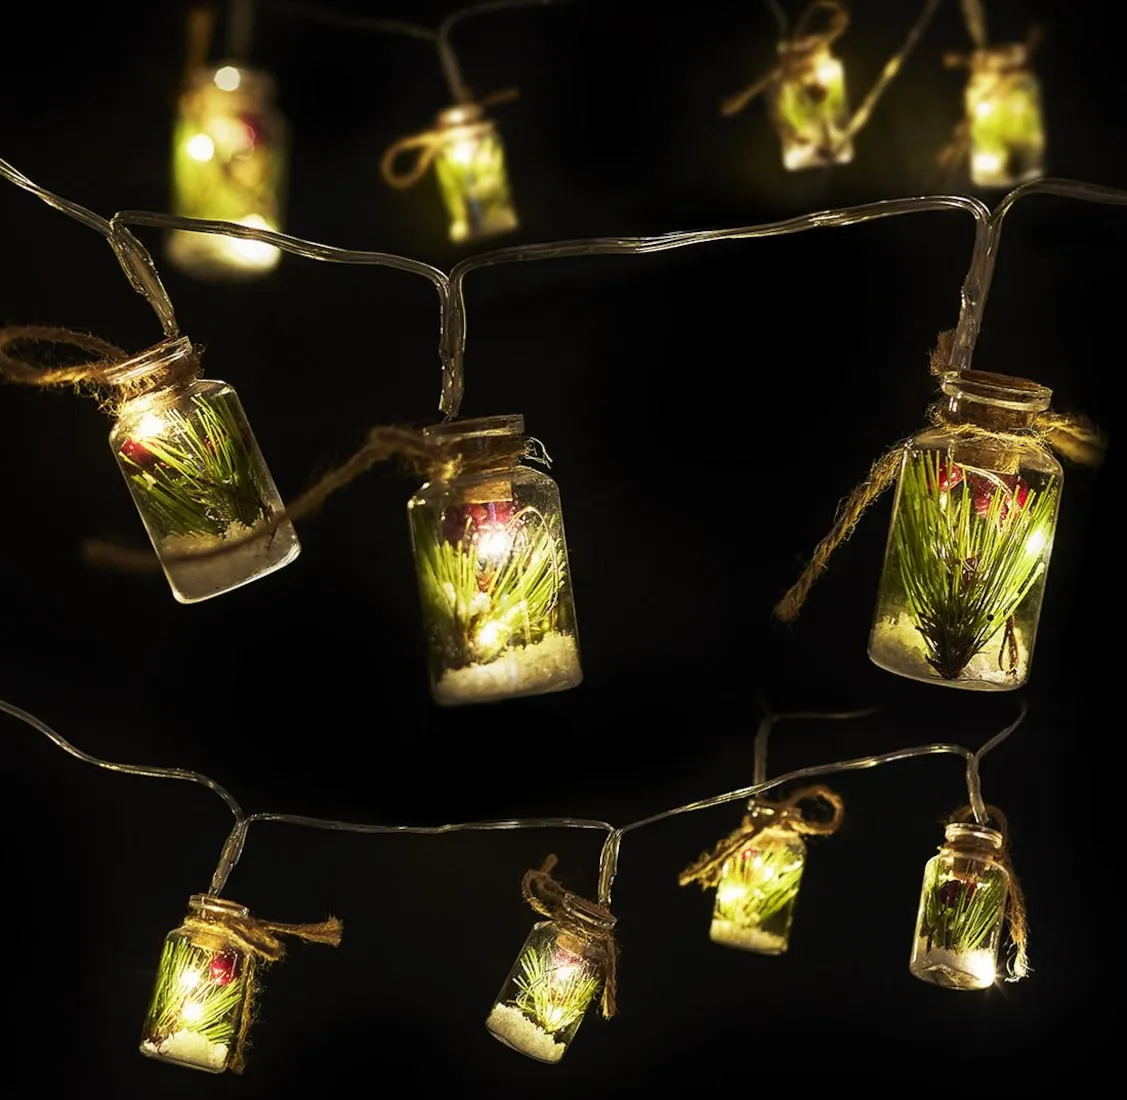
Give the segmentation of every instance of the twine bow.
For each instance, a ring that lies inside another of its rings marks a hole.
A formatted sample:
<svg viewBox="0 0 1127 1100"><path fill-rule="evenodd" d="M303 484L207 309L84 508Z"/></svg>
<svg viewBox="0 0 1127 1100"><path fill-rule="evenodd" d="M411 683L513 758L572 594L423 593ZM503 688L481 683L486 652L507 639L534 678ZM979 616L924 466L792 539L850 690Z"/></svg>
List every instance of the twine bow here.
<svg viewBox="0 0 1127 1100"><path fill-rule="evenodd" d="M262 920L247 914L205 911L200 914L187 917L182 923L182 928L213 935L218 930L239 949L256 961L266 965L279 961L285 953L285 945L280 936L293 936L305 941L338 946L342 938L343 924L336 916L317 923L291 924ZM247 1036L254 1012L253 983L243 1001L237 1034L229 1068L233 1073L241 1074L245 1067L245 1052Z"/></svg>
<svg viewBox="0 0 1127 1100"><path fill-rule="evenodd" d="M995 806L987 804L988 821L993 823L1003 837L1001 850L990 852L990 862L1002 868L1007 873L1009 884L1005 914L1011 946L1011 951L1006 964L1006 982L1016 982L1027 976L1031 970L1027 953L1028 937L1027 908L1021 883L1014 869L1010 852L1010 838L1007 818L1001 810ZM974 821L972 808L968 805L959 809L948 819L948 823L967 822ZM943 847L957 852L961 849L981 851L969 838L967 842L945 840Z"/></svg>
<svg viewBox="0 0 1127 1100"><path fill-rule="evenodd" d="M824 785L819 784L799 789L782 801L774 802L758 799L752 799L739 827L717 843L713 849L705 852L679 875L678 882L682 887L696 881L703 889L717 887L722 876L724 864L767 828L781 826L805 835L832 835L840 826L844 817L844 802L840 795ZM831 807L832 815L828 820L806 816L800 804L820 801Z"/></svg>
<svg viewBox="0 0 1127 1100"><path fill-rule="evenodd" d="M27 325L0 328L0 374L9 382L45 388L68 385L92 391L106 411L114 416L128 400L159 389L182 387L197 378L200 372L199 351L185 341L186 354L176 354L176 337L133 354L95 336L58 327ZM18 355L18 350L36 345L75 349L91 358L77 364L65 366L44 365L31 355Z"/></svg>
<svg viewBox="0 0 1127 1100"><path fill-rule="evenodd" d="M600 1008L603 1019L611 1019L617 1011L617 977L618 947L613 930L615 918L608 909L566 890L550 873L558 861L557 855L548 855L540 868L527 870L522 881L522 894L525 901L535 912L550 919L562 934L573 937L592 948L603 969L603 979ZM589 923L573 915L567 903L575 903L601 924Z"/></svg>
<svg viewBox="0 0 1127 1100"><path fill-rule="evenodd" d="M850 19L841 0L812 0L799 19L790 35L780 42L779 59L773 67L748 86L723 101L720 110L722 115L731 116L743 110L746 105L778 83L798 74L806 67L812 55L829 46L846 31ZM809 33L806 27L820 9L829 13L830 24L821 32Z"/></svg>
<svg viewBox="0 0 1127 1100"><path fill-rule="evenodd" d="M828 566L829 560L837 548L848 539L864 513L897 478L904 456L913 442L910 437L897 443L871 466L867 475L839 505L832 529L817 545L810 560L799 577L774 608L774 616L784 622L794 622L812 587ZM963 422L954 423L947 419L943 406L937 403L928 410L929 421L953 434L996 442L1010 440L1017 445L1027 445L1031 437L1040 441L1068 460L1094 469L1102 463L1107 447L1106 437L1082 414L1060 414L1049 410L1036 414L1030 429L1020 434ZM1005 376L974 372L951 373L946 368L954 334L949 330L940 334L931 362L931 373L942 377L992 379L996 383L1020 381Z"/></svg>
<svg viewBox="0 0 1127 1100"><path fill-rule="evenodd" d="M389 146L381 158L380 169L385 182L397 189L409 189L424 176L448 139L448 130L436 126L429 129L398 139ZM489 94L475 104L459 104L463 108L476 106L481 108L514 100L519 97L519 90L514 87ZM414 151L416 155L409 167L402 171L396 171L395 163L401 155ZM465 125L473 125L481 120L476 118Z"/></svg>

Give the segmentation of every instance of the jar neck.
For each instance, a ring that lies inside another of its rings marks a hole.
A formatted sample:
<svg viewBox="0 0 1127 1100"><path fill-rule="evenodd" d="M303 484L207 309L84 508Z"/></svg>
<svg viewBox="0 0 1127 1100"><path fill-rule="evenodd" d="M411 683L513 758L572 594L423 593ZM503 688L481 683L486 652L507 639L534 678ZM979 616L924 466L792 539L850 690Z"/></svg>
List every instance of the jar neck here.
<svg viewBox="0 0 1127 1100"><path fill-rule="evenodd" d="M1052 391L1032 381L1014 376L975 371L963 371L945 377L941 384L943 398L936 408L936 415L941 422L952 424L966 424L1001 432L1033 432L1038 416L1049 408Z"/></svg>
<svg viewBox="0 0 1127 1100"><path fill-rule="evenodd" d="M427 464L429 481L440 481L481 476L502 478L511 474L528 452L529 442L524 433L523 415L512 415L448 422L422 429L424 441L434 448L434 459Z"/></svg>
<svg viewBox="0 0 1127 1100"><path fill-rule="evenodd" d="M108 368L105 373L105 382L113 390L119 416L132 415L134 410L140 412L149 411L138 403L149 402L166 405L176 398L200 375L199 357L189 339L183 335L167 339L142 352Z"/></svg>

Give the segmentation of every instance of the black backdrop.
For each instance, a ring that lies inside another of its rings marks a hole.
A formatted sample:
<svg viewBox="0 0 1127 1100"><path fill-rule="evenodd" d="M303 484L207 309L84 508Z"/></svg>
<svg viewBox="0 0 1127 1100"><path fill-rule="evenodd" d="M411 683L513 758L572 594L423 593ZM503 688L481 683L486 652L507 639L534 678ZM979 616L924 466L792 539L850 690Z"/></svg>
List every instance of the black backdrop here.
<svg viewBox="0 0 1127 1100"><path fill-rule="evenodd" d="M161 577L109 574L81 563L84 536L144 541L92 401L5 386L0 411L6 526L0 586L0 693L99 757L199 769L230 788L246 807L397 824L567 814L623 821L750 782L758 693L778 711L884 706L878 719L780 724L772 741L772 771L940 739L976 746L1016 715L1015 695L975 696L897 680L868 663L865 647L890 502L875 505L790 628L769 614L868 462L921 424L934 389L925 364L937 331L954 323L973 230L968 217L952 212L648 256L598 257L506 266L470 275L466 416L520 411L552 453L565 507L587 680L576 691L493 706L442 711L429 702L403 506L414 484L389 465L354 483L301 528L303 555L282 572L203 605L176 605ZM560 1067L539 1066L492 1041L481 1024L533 918L519 897L520 874L553 850L569 887L594 891L599 835L575 831L374 838L256 825L228 892L263 916L298 921L339 913L347 927L339 950L298 945L268 974L245 1077L213 1078L144 1060L135 1049L162 937L209 878L230 821L218 798L192 785L114 775L79 763L4 716L5 997L11 1046L2 1075L10 1095L369 1095L392 1085L422 1095L548 1096L735 1087L804 1091L841 1085L935 1094L1089 1078L1108 1043L1117 945L1098 784L1115 778L1110 703L1118 656L1115 452L1101 473L1070 468L1023 727L984 766L986 796L1008 812L1031 913L1033 977L979 994L951 994L912 979L906 963L922 868L965 789L955 757L914 760L833 780L848 804L841 834L813 846L789 955L758 959L708 943L709 895L676 886L678 870L739 821L739 804L671 820L626 837L615 898L622 948L619 1018L587 1021ZM955 2L947 2L859 140L854 164L829 173L785 174L761 104L722 120L716 104L771 61L773 22L758 4L658 6L584 0L483 17L455 35L467 80L482 92L517 85L521 100L498 110L523 229L500 244L747 224L850 203L971 186L937 179L933 161L958 116L962 73L942 69L942 52L967 46ZM206 349L207 374L236 384L283 495L290 498L358 445L369 425L437 416L436 300L425 281L389 270L340 267L289 257L262 282L226 289L192 282L163 262L159 234L146 232L186 332ZM40 183L96 210L166 209L169 130L184 48L181 4L29 5L3 65L0 153ZM423 127L447 97L427 44L333 28L279 13L262 0L252 60L274 71L294 134L288 230L333 244L402 252L447 268L468 251L448 245L433 179L401 194L380 182L378 156L393 138ZM1054 388L1057 408L1089 411L1115 437L1124 211L1036 196L1010 215L976 364L1037 379ZM99 236L4 184L1 322L65 324L138 348L160 335ZM1077 180L1127 186L1117 26L1073 4L988 3L994 38L1019 38L1038 19L1051 172ZM855 103L914 18L916 4L859 0L841 48ZM450 7L409 0L394 12L339 0L336 10L437 22Z"/></svg>

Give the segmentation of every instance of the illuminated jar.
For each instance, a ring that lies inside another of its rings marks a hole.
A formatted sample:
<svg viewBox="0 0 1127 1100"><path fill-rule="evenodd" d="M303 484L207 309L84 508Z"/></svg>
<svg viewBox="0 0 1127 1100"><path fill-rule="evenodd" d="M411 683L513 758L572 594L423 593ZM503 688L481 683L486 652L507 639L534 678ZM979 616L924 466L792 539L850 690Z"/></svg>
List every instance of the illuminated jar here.
<svg viewBox="0 0 1127 1100"><path fill-rule="evenodd" d="M180 216L229 222L278 231L282 225L288 136L287 124L274 104L274 86L271 76L227 61L222 66L197 70L180 100L179 115L174 131L172 183L172 213ZM244 279L275 268L281 251L263 242L213 234L174 230L168 238L168 256L174 264L189 274L208 279Z"/></svg>
<svg viewBox="0 0 1127 1100"><path fill-rule="evenodd" d="M996 979L997 959L1010 882L1006 868L996 860L1004 839L998 831L980 825L955 823L946 826L945 843L926 865L909 970L915 977L950 989L977 990L988 988Z"/></svg>
<svg viewBox="0 0 1127 1100"><path fill-rule="evenodd" d="M199 379L186 384L157 389L125 401L110 434L109 442L175 597L180 603L195 603L230 591L285 566L299 555L300 545L292 524L286 521L274 531L228 552L181 561L178 556L211 550L265 526L285 508L260 451L235 390L225 382ZM123 365L123 373L113 381L123 385L196 354L187 337L178 337Z"/></svg>
<svg viewBox="0 0 1127 1100"><path fill-rule="evenodd" d="M557 1063L566 1053L589 1006L600 992L605 978L605 960L600 938L613 928L614 918L580 898L566 894L563 903L567 929L560 929L553 920L535 923L486 1020L486 1027L495 1038L521 1053L542 1062Z"/></svg>
<svg viewBox="0 0 1127 1100"><path fill-rule="evenodd" d="M843 64L824 43L811 44L808 39L786 40L779 42L780 63L783 74L770 91L770 109L781 143L784 167L790 171L849 163L853 156L853 142L847 136L850 119L847 104Z"/></svg>
<svg viewBox="0 0 1127 1100"><path fill-rule="evenodd" d="M439 138L439 147L434 163L439 188L449 216L449 239L457 244L516 230L519 224L512 200L505 163L504 148L493 122L485 117L482 106L473 103L444 109L436 118L435 128Z"/></svg>
<svg viewBox="0 0 1127 1100"><path fill-rule="evenodd" d="M968 370L943 379L942 424L916 435L904 452L869 645L869 658L887 671L925 682L978 690L1006 690L1020 687L1028 677L1056 524L1063 473L1054 455L1033 431L1035 417L1050 406L1051 390L1023 378Z"/></svg>
<svg viewBox="0 0 1127 1100"><path fill-rule="evenodd" d="M783 954L786 950L806 857L806 846L800 835L784 825L767 827L748 840L744 848L724 861L717 886L710 936L713 942L742 950L771 955Z"/></svg>
<svg viewBox="0 0 1127 1100"><path fill-rule="evenodd" d="M558 486L548 474L518 464L524 428L522 415L450 422L425 429L426 438L461 456L463 473L448 479L438 468L408 503L411 538L421 594L433 696L440 705L453 705L553 692L577 686L583 680Z"/></svg>
<svg viewBox="0 0 1127 1100"><path fill-rule="evenodd" d="M1045 142L1039 82L1028 66L1028 49L1023 43L976 50L971 54L971 71L965 91L965 110L970 133L970 169L972 182L977 186L1009 188L1043 175Z"/></svg>
<svg viewBox="0 0 1127 1100"><path fill-rule="evenodd" d="M213 1073L221 1073L230 1066L253 989L255 959L235 943L231 935L216 919L225 916L247 917L249 911L240 905L207 895L192 895L186 922L166 936L140 1046L146 1056Z"/></svg>

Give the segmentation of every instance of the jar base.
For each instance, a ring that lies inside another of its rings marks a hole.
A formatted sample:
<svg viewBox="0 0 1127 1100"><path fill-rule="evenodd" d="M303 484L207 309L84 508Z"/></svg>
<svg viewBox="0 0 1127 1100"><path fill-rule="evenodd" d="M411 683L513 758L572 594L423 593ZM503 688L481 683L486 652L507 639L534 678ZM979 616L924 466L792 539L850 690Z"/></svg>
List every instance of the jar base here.
<svg viewBox="0 0 1127 1100"><path fill-rule="evenodd" d="M174 229L169 235L166 251L169 261L182 272L200 280L219 283L248 281L265 275L278 266L282 250L259 241ZM275 228L263 224L261 228Z"/></svg>
<svg viewBox="0 0 1127 1100"><path fill-rule="evenodd" d="M787 938L778 934L767 932L757 927L746 927L729 920L713 919L710 929L710 940L720 945L763 955L781 955L786 952L788 945Z"/></svg>
<svg viewBox="0 0 1127 1100"><path fill-rule="evenodd" d="M996 955L990 951L957 951L933 948L929 951L922 945L910 965L910 972L917 978L944 988L963 991L980 991L994 984L996 976Z"/></svg>
<svg viewBox="0 0 1127 1100"><path fill-rule="evenodd" d="M784 168L789 171L796 171L828 167L850 163L854 155L853 142L849 141L834 149L828 150L813 144L791 144L783 153Z"/></svg>
<svg viewBox="0 0 1127 1100"><path fill-rule="evenodd" d="M496 1039L511 1049L542 1063L554 1064L560 1061L567 1049L566 1045L553 1039L551 1035L532 1021L521 1011L508 1005L496 1004L486 1021L487 1030Z"/></svg>
<svg viewBox="0 0 1127 1100"><path fill-rule="evenodd" d="M196 1033L183 1030L173 1034L157 1045L146 1038L139 1046L141 1054L156 1060L212 1074L223 1073L227 1067L228 1049L227 1044L211 1043Z"/></svg>
<svg viewBox="0 0 1127 1100"><path fill-rule="evenodd" d="M441 706L488 702L568 690L579 685L583 678L577 643L572 636L550 632L539 641L525 646L508 649L492 662L448 670L433 684L434 700Z"/></svg>

